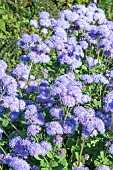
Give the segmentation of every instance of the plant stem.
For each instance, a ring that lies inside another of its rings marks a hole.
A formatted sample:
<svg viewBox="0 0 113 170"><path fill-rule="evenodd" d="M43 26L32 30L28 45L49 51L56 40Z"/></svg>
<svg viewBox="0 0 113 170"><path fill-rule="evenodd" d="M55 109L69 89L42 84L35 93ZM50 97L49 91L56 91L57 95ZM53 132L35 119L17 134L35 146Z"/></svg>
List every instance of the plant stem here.
<svg viewBox="0 0 113 170"><path fill-rule="evenodd" d="M36 142L38 142L38 139L36 135L35 138Z"/></svg>
<svg viewBox="0 0 113 170"><path fill-rule="evenodd" d="M15 130L19 133L18 130L15 125L12 125L14 124L10 122L10 123Z"/></svg>
<svg viewBox="0 0 113 170"><path fill-rule="evenodd" d="M83 137L83 141L81 145L80 156L79 154L78 166L80 166L81 160L82 155L85 144L85 139Z"/></svg>
<svg viewBox="0 0 113 170"><path fill-rule="evenodd" d="M102 100L103 95L102 94L102 87L100 83L100 111L102 112L103 103Z"/></svg>
<svg viewBox="0 0 113 170"><path fill-rule="evenodd" d="M50 164L46 158L45 156L44 159L46 162L46 163L50 165L50 170L52 170L52 168Z"/></svg>
<svg viewBox="0 0 113 170"><path fill-rule="evenodd" d="M4 152L2 153L6 154L5 150L0 146L0 149Z"/></svg>
<svg viewBox="0 0 113 170"><path fill-rule="evenodd" d="M9 136L3 128L3 132L8 138Z"/></svg>
<svg viewBox="0 0 113 170"><path fill-rule="evenodd" d="M65 122L68 116L69 112L67 110L66 116L65 114L64 122Z"/></svg>
<svg viewBox="0 0 113 170"><path fill-rule="evenodd" d="M108 145L105 151L105 157L107 157L107 153L110 145L110 142L108 142Z"/></svg>
<svg viewBox="0 0 113 170"><path fill-rule="evenodd" d="M78 145L79 137L78 135L76 142L76 147Z"/></svg>
<svg viewBox="0 0 113 170"><path fill-rule="evenodd" d="M3 170L3 165L4 164L0 165L0 170Z"/></svg>
<svg viewBox="0 0 113 170"><path fill-rule="evenodd" d="M112 114L111 117L111 133L113 130L113 112L110 114Z"/></svg>
<svg viewBox="0 0 113 170"><path fill-rule="evenodd" d="M71 108L67 107L66 114L64 119L64 123L65 122L67 118L69 113L71 112L69 111L70 109Z"/></svg>
<svg viewBox="0 0 113 170"><path fill-rule="evenodd" d="M9 122L16 131L18 131L18 130L15 126L15 124L14 126L12 122ZM7 119L8 120L9 120L7 116L5 115L2 116Z"/></svg>

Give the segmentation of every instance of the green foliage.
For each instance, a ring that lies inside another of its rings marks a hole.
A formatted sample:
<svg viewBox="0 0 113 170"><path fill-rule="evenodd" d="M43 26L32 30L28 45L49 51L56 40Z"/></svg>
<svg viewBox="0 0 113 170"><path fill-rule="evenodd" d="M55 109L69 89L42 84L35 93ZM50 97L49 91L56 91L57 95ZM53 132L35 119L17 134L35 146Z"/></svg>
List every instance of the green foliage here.
<svg viewBox="0 0 113 170"><path fill-rule="evenodd" d="M113 0L106 0L102 1L104 0L99 0L98 7L102 8L105 12L108 19L113 20L113 11L112 13L113 9Z"/></svg>
<svg viewBox="0 0 113 170"><path fill-rule="evenodd" d="M7 34L6 29L5 23L1 18L0 20L0 30L4 32L6 34Z"/></svg>
<svg viewBox="0 0 113 170"><path fill-rule="evenodd" d="M18 59L20 55L22 55L23 52L16 46L16 44L21 37L23 33L30 33L29 21L32 19L37 19L38 15L38 12L43 11L47 11L51 13L51 17L52 16L56 17L59 10L55 4L52 0L48 1L44 0L33 0L29 1L25 0L18 0L13 1L9 0L4 0L0 2L0 52L0 58L5 60L8 64L9 62L9 71L13 67L18 63Z"/></svg>
<svg viewBox="0 0 113 170"><path fill-rule="evenodd" d="M43 11L48 11L53 17L57 17L57 13L61 10L71 6L75 4L87 4L91 2L91 0L35 0L3 0L0 3L0 58L4 59L8 64L8 71L18 63L18 59L21 55L26 53L16 46L17 41L20 39L23 33L33 33L33 29L29 27L29 21L32 19L37 19L38 12ZM84 153L90 153L90 160L86 160L81 156L81 164L85 162L87 165L91 166L92 161L95 164L92 166L99 166L103 165L103 164L107 166L112 165L112 158L108 155L106 156L107 151L103 151L104 145L104 137L99 145L100 139L93 140L88 142L84 149ZM66 154L60 156L57 154L54 155L49 151L44 159L38 156L35 156L36 161L40 163L41 170L50 170L50 167L52 167L52 170L69 170ZM80 145L82 143L80 139L78 139L79 146L75 145L75 141L73 138L69 137L66 142L68 159L70 162L74 162L73 166L77 165L79 159ZM93 98L92 107L96 107L99 106L101 112L101 99L98 94L100 94L103 88L103 96L106 91L105 87L93 86L92 87L84 88L84 92L88 94L94 94ZM59 67L59 61L52 58L50 63L46 65L46 69L47 68L51 77L54 75L57 76L50 80L53 81L59 75L64 74L65 70L69 70L67 65L63 67ZM105 0L103 4L103 0L100 0L97 5L104 10L107 15L108 19L113 19L113 14L112 12L113 8L113 4L112 0ZM14 135L19 135L24 138L26 134L24 130L16 130L18 131L13 131L9 138L16 136ZM33 69L33 74L38 74L37 70L41 71L45 66L35 66ZM1 123L4 128L9 126L9 119L4 118ZM88 72L86 65L82 65L81 72L85 74ZM0 145L1 147L5 145L6 142L0 141ZM101 70L99 66L96 71L96 72L100 74ZM91 68L89 73L93 73L95 68ZM41 139L43 138L42 134L37 138ZM81 78L78 73L76 78ZM113 138L113 134L112 132L110 138ZM105 65L104 61L102 62L104 63L101 67ZM96 95L94 91L98 91ZM53 56L54 52L50 54ZM98 54L93 51L92 53ZM40 78L43 75L39 75ZM70 154L73 156L70 158ZM77 138L77 135L74 136Z"/></svg>
<svg viewBox="0 0 113 170"><path fill-rule="evenodd" d="M9 120L7 119L3 119L2 124L3 127L7 127L9 123Z"/></svg>

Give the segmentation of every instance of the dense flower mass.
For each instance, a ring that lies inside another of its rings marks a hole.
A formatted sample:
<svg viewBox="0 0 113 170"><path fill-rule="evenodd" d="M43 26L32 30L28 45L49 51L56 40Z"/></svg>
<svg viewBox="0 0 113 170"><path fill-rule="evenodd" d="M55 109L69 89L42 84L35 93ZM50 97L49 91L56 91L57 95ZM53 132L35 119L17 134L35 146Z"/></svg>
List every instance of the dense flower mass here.
<svg viewBox="0 0 113 170"><path fill-rule="evenodd" d="M27 169L25 170L30 170L30 167L28 163L24 160L20 158L16 157L15 156L10 154L6 154L3 159L4 160L2 160L4 164L7 164L15 170L18 170L16 169L21 170Z"/></svg>
<svg viewBox="0 0 113 170"><path fill-rule="evenodd" d="M91 97L82 93L82 86L81 82L80 82L76 80L75 79L74 74L70 72L64 75L59 76L56 80L55 83L52 88L52 94L55 96L59 96L63 105L66 106L70 107L74 107L76 103L77 104L79 103L83 104L91 101Z"/></svg>
<svg viewBox="0 0 113 170"><path fill-rule="evenodd" d="M58 119L62 119L60 118L63 117L63 113L62 109L58 106L53 106L55 107L51 107L50 112L51 115Z"/></svg>
<svg viewBox="0 0 113 170"><path fill-rule="evenodd" d="M89 170L89 168L85 167L76 167L72 170Z"/></svg>
<svg viewBox="0 0 113 170"><path fill-rule="evenodd" d="M109 148L109 152L113 155L113 143Z"/></svg>
<svg viewBox="0 0 113 170"><path fill-rule="evenodd" d="M105 165L98 167L97 166L96 170L109 170L111 169L107 166L103 166Z"/></svg>
<svg viewBox="0 0 113 170"><path fill-rule="evenodd" d="M113 142L112 138L113 130L113 70L112 66L113 60L113 21L108 21L103 10L97 7L95 2L87 6L83 5L75 5L68 9L59 12L57 19L51 18L51 15L45 11L40 12L38 16L38 20L34 19L30 21L30 26L34 27L31 35L27 33L23 34L21 40L16 44L25 50L25 55L20 55L19 62L9 73L7 70L8 65L2 60L0 60L0 161L3 165L0 164L0 169L6 169L10 167L15 170L37 170L41 169L50 170L54 169L93 170L111 170L113 165Z"/></svg>
<svg viewBox="0 0 113 170"><path fill-rule="evenodd" d="M46 124L46 130L48 135L54 135L59 134L63 134L63 130L59 122L55 121L47 123Z"/></svg>

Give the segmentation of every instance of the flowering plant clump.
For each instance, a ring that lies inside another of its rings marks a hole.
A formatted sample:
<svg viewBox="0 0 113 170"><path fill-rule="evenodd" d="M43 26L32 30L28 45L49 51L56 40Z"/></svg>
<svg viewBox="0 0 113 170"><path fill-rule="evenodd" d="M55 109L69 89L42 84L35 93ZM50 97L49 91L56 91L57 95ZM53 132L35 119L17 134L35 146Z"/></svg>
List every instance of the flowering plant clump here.
<svg viewBox="0 0 113 170"><path fill-rule="evenodd" d="M113 63L113 22L107 20L103 10L99 8L93 3L88 6L80 5L75 5L69 10L63 10L58 15L58 19L51 18L49 12L40 12L37 20L31 20L30 23L32 34L23 34L22 39L17 42L18 46L22 47L25 51L24 55L20 56L20 62L11 72L7 73L7 64L2 60L0 60L0 163L1 170L5 169L16 170L102 170L112 170L113 166Z"/></svg>

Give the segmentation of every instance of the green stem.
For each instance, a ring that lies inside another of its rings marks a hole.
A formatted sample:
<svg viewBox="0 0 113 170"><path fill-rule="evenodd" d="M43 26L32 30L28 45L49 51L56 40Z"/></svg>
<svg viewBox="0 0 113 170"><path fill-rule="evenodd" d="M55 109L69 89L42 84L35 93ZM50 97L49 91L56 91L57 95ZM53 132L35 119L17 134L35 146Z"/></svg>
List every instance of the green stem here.
<svg viewBox="0 0 113 170"><path fill-rule="evenodd" d="M102 87L100 83L100 112L102 112L103 102L102 101L103 97L102 92Z"/></svg>
<svg viewBox="0 0 113 170"><path fill-rule="evenodd" d="M12 122L9 122L14 129L19 133L19 132L15 125L14 126ZM5 115L3 115L3 117L9 120L7 116Z"/></svg>
<svg viewBox="0 0 113 170"><path fill-rule="evenodd" d="M28 76L27 84L29 88L29 86L30 74L30 73L32 69L33 64L32 61L29 67Z"/></svg>
<svg viewBox="0 0 113 170"><path fill-rule="evenodd" d="M14 129L18 132L18 130L15 125L13 125L10 121L10 123Z"/></svg>
<svg viewBox="0 0 113 170"><path fill-rule="evenodd" d="M107 157L107 153L110 145L110 142L108 142L108 145L105 152L105 157Z"/></svg>
<svg viewBox="0 0 113 170"><path fill-rule="evenodd" d="M38 139L36 135L35 138L36 142L38 142Z"/></svg>
<svg viewBox="0 0 113 170"><path fill-rule="evenodd" d="M113 130L113 113L112 111L111 120L111 133Z"/></svg>
<svg viewBox="0 0 113 170"><path fill-rule="evenodd" d="M80 166L81 160L82 155L85 144L85 139L83 139L83 141L81 145L80 156L79 154L78 166Z"/></svg>
<svg viewBox="0 0 113 170"><path fill-rule="evenodd" d="M0 167L0 170L3 170L3 163Z"/></svg>
<svg viewBox="0 0 113 170"><path fill-rule="evenodd" d="M65 122L68 116L69 112L67 110L66 116L65 114L64 122Z"/></svg>
<svg viewBox="0 0 113 170"><path fill-rule="evenodd" d="M50 170L52 170L52 168L50 164L46 158L45 156L44 159L46 162L46 163L50 165Z"/></svg>
<svg viewBox="0 0 113 170"><path fill-rule="evenodd" d="M78 146L79 136L77 137L76 146Z"/></svg>
<svg viewBox="0 0 113 170"><path fill-rule="evenodd" d="M68 116L68 115L70 112L71 111L69 107L67 107L65 118L64 117L64 122L65 122Z"/></svg>
<svg viewBox="0 0 113 170"><path fill-rule="evenodd" d="M45 160L48 165L49 163L48 161L45 156L44 159Z"/></svg>
<svg viewBox="0 0 113 170"><path fill-rule="evenodd" d="M3 149L1 145L0 148L3 152L6 156L6 153L4 149Z"/></svg>
<svg viewBox="0 0 113 170"><path fill-rule="evenodd" d="M5 132L4 128L3 130L4 134L8 137L10 136Z"/></svg>

